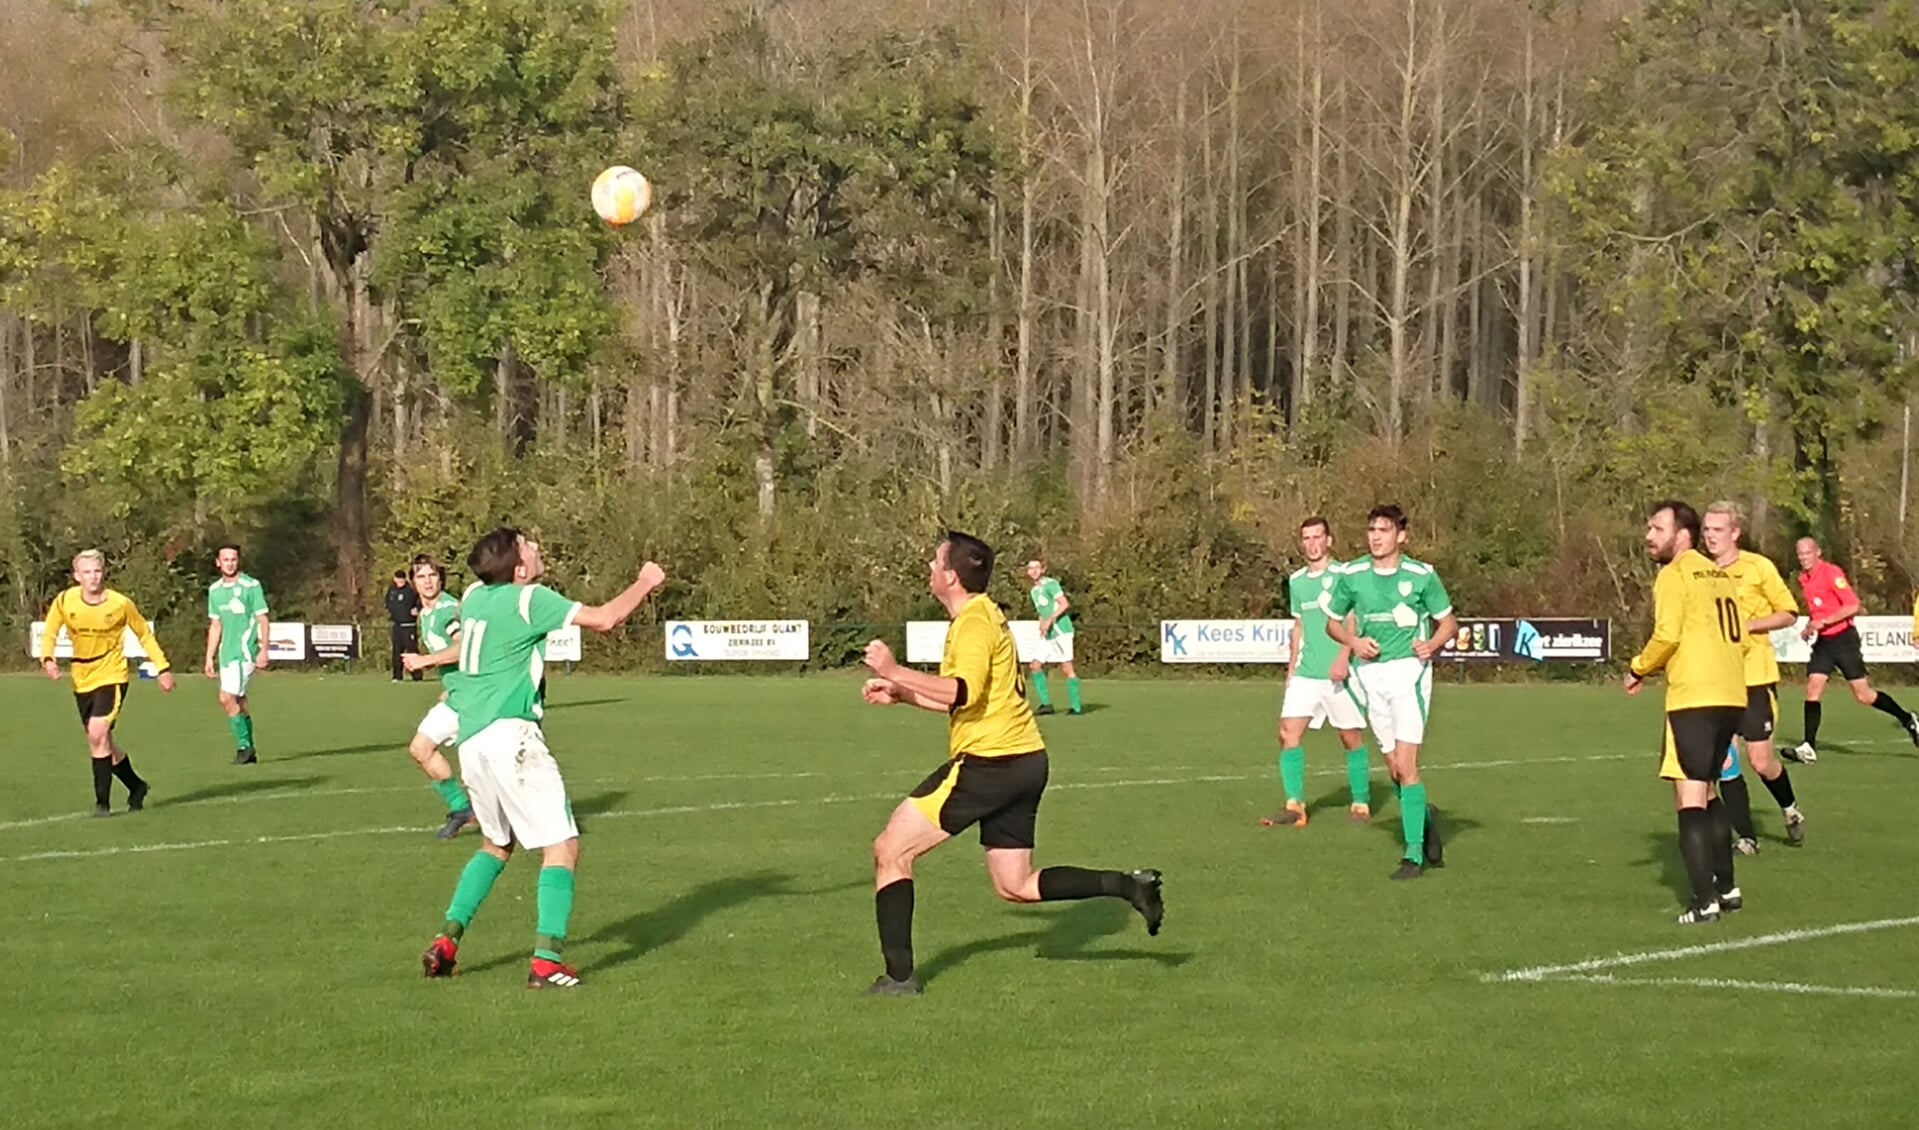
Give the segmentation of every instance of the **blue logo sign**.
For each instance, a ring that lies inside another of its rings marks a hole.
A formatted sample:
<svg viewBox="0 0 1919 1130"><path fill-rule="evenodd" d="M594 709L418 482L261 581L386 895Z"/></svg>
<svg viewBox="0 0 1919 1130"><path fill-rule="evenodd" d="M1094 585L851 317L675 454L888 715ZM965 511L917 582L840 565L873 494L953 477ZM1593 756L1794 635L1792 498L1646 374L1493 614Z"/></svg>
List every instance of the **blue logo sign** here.
<svg viewBox="0 0 1919 1130"><path fill-rule="evenodd" d="M669 635L668 648L670 656L677 659L694 659L698 657L691 626L681 623L673 626Z"/></svg>
<svg viewBox="0 0 1919 1130"><path fill-rule="evenodd" d="M1521 619L1517 624L1514 647L1515 653L1520 657L1538 662L1543 660L1540 644L1541 634L1531 623Z"/></svg>
<svg viewBox="0 0 1919 1130"><path fill-rule="evenodd" d="M1185 637L1174 629L1174 623L1168 622L1162 625L1162 643L1171 645L1173 656L1187 656Z"/></svg>

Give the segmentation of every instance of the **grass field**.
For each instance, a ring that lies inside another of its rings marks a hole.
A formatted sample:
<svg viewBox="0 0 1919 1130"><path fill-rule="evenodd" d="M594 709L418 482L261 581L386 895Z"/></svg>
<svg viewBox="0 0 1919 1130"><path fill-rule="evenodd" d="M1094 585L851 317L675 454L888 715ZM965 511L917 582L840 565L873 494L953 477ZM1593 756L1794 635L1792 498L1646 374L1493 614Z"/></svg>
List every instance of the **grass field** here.
<svg viewBox="0 0 1919 1130"><path fill-rule="evenodd" d="M1426 760L1432 799L1451 817L1447 867L1415 883L1390 883L1399 821L1389 798L1370 828L1346 822L1343 767L1325 734L1308 740L1311 787L1323 809L1303 832L1256 826L1278 800L1270 726L1277 691L1262 683L1088 681L1088 716L1046 720L1053 783L1042 811L1039 861L1165 871L1167 928L1149 939L1130 908L1107 901L1020 910L994 900L971 841L951 843L920 869L916 941L928 992L918 1001L861 997L877 970L868 845L895 799L942 760L939 718L859 706L853 678L554 678L547 735L568 773L584 836L570 957L587 982L572 994L525 991L536 863L516 860L469 932L458 980L423 982L416 964L476 839L436 844L437 801L401 748L433 692L380 679L279 675L254 688L262 765L235 769L211 685L191 678L170 698L138 684L120 734L155 790L146 813L96 821L68 688L22 677L0 680L0 708L17 723L0 802L0 934L13 965L0 996L9 1036L0 1067L0 1121L10 1126L743 1126L1129 1127L1133 1126L1702 1127L1910 1125L1919 1095L1919 898L1913 894L1918 756L1885 718L1845 701L1828 705L1822 762L1794 770L1811 837L1792 851L1763 789L1752 789L1768 842L1739 872L1749 908L1718 926L1682 931L1670 789L1653 779L1659 704L1600 688L1440 687ZM1655 956L1568 971L1537 970L1623 954ZM1669 951L1744 939L1756 944L1689 956ZM1798 696L1789 692L1782 733L1797 735Z"/></svg>

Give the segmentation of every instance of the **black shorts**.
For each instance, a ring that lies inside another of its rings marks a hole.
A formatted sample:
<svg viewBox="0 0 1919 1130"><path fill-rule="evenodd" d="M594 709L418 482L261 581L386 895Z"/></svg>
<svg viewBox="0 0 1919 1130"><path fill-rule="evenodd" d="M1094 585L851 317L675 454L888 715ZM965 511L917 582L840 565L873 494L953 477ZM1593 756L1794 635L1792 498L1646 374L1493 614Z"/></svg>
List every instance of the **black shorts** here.
<svg viewBox="0 0 1919 1130"><path fill-rule="evenodd" d="M1719 781L1733 739L1739 731L1746 709L1734 705L1673 710L1666 714L1664 751L1659 776L1667 780L1688 780L1710 783Z"/></svg>
<svg viewBox="0 0 1919 1130"><path fill-rule="evenodd" d="M1748 742L1772 741L1778 715L1776 683L1761 686L1752 686L1747 688L1748 701L1740 724L1739 736Z"/></svg>
<svg viewBox="0 0 1919 1130"><path fill-rule="evenodd" d="M1855 626L1849 625L1844 631L1829 637L1815 637L1807 666L1807 675L1831 675L1836 669L1848 683L1865 678L1867 673L1862 653L1861 638Z"/></svg>
<svg viewBox="0 0 1919 1130"><path fill-rule="evenodd" d="M977 822L981 846L988 848L1031 849L1035 844L1037 810L1048 779L1048 759L1044 750L994 758L962 753L940 767L909 794L909 801L948 835L956 835Z"/></svg>
<svg viewBox="0 0 1919 1130"><path fill-rule="evenodd" d="M117 718L123 704L128 687L127 683L116 683L98 687L92 690L75 694L76 703L83 726L87 725L92 718L103 717L108 718L110 730L117 722Z"/></svg>

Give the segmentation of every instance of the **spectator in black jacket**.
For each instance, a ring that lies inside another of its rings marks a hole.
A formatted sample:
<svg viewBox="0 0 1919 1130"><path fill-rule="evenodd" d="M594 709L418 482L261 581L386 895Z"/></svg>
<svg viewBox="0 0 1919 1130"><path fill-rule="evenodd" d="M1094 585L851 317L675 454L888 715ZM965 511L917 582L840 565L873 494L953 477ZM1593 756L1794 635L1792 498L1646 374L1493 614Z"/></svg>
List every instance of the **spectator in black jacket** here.
<svg viewBox="0 0 1919 1130"><path fill-rule="evenodd" d="M385 603L390 622L392 649L391 661L392 681L401 682L405 673L401 659L403 653L417 650L417 617L420 607L420 599L410 580L407 569L395 569L392 586L386 592ZM414 682L421 682L424 672L416 671L411 674Z"/></svg>

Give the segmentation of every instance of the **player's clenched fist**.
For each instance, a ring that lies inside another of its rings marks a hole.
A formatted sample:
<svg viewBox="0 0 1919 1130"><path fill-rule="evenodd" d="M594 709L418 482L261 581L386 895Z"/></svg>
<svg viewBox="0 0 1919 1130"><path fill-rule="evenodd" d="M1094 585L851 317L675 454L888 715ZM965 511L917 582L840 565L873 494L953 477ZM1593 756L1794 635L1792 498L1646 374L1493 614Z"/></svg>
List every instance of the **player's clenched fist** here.
<svg viewBox="0 0 1919 1130"><path fill-rule="evenodd" d="M884 677L896 670L898 666L893 653L884 641L876 639L869 642L866 647L863 660L864 664L877 675Z"/></svg>

